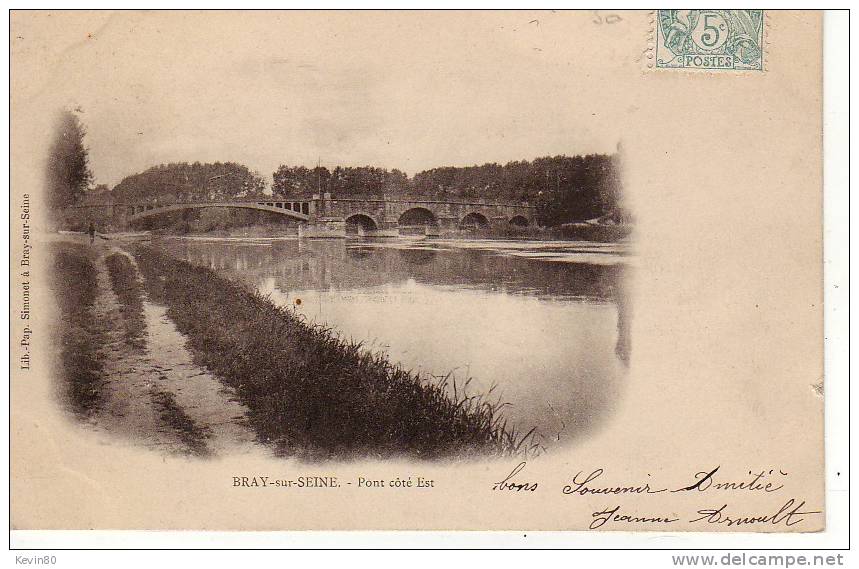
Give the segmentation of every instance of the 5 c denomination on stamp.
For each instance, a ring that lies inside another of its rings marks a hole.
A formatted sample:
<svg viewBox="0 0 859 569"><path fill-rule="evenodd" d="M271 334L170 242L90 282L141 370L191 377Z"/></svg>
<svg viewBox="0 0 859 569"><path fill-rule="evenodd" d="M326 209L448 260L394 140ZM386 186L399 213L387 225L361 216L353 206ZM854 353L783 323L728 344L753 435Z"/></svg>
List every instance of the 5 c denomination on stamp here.
<svg viewBox="0 0 859 569"><path fill-rule="evenodd" d="M763 71L763 43L764 15L763 10L657 10L656 67L666 69L682 68L686 69L756 71Z"/></svg>

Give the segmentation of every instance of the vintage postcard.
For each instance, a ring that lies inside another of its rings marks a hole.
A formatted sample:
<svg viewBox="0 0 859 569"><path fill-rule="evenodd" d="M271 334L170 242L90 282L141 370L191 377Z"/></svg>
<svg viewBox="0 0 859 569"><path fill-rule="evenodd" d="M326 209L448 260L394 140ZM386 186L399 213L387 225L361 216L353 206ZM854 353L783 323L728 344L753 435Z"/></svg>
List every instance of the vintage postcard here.
<svg viewBox="0 0 859 569"><path fill-rule="evenodd" d="M732 9L623 11L11 11L11 529L310 530L526 530L753 532L817 532L825 529L822 235L822 15L818 12Z"/></svg>

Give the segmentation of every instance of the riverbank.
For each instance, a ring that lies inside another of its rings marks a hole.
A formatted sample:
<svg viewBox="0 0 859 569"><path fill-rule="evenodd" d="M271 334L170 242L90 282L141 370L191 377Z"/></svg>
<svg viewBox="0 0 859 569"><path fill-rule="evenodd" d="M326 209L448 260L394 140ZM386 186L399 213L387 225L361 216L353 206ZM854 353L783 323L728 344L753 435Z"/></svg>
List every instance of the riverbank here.
<svg viewBox="0 0 859 569"><path fill-rule="evenodd" d="M52 244L54 275L52 286L61 309L57 337L60 355L57 373L63 393L73 412L98 430L118 435L158 450L201 457L263 446L278 455L312 460L400 455L429 458L520 454L532 449L533 433L522 434L504 422L501 403L464 392L463 386L415 374L392 364L384 354L371 352L358 343L342 340L332 330L309 324L292 310L280 308L251 289L144 244L101 242L89 246L70 236Z"/></svg>
<svg viewBox="0 0 859 569"><path fill-rule="evenodd" d="M151 302L144 290L139 272L132 257L116 245L98 241L91 246L86 238L67 235L49 245L53 261L51 284L60 312L53 335L58 354L54 375L58 381L58 397L87 427L160 452L201 457L214 456L226 452L265 452L246 423L247 409L237 403L228 387L196 364L184 345L185 339L165 316L166 309Z"/></svg>
<svg viewBox="0 0 859 569"><path fill-rule="evenodd" d="M152 247L140 245L133 250L151 298L169 307L167 314L186 337L196 360L235 389L238 399L249 408L249 421L262 441L274 446L279 454L313 459L403 455L425 458L455 457L474 453L504 455L524 452L532 440L531 433L521 434L504 423L500 410L502 406L483 397L448 388L444 381L434 381L393 365L384 354L371 352L360 344L339 338L332 330L306 323L295 311L277 306L267 298L208 269L177 260Z"/></svg>
<svg viewBox="0 0 859 569"><path fill-rule="evenodd" d="M57 305L60 312L55 333L58 350L57 374L61 376L60 397L67 402L69 410L82 418L86 418L99 410L103 404L103 365L98 349L105 342L105 327L96 317L94 304L98 295L97 272L91 254L84 245L73 243L53 243L50 249L53 262L51 269L51 287L56 291Z"/></svg>

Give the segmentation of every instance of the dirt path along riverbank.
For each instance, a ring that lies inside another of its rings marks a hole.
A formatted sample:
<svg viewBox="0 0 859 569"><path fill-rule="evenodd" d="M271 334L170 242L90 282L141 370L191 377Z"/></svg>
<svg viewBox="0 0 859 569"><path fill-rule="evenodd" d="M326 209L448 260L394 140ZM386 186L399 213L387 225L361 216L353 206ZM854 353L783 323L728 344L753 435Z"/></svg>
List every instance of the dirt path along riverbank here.
<svg viewBox="0 0 859 569"><path fill-rule="evenodd" d="M55 260L54 291L58 297L81 296L80 287L93 287L91 303L74 311L60 303L62 313L60 337L65 341L73 337L100 344L75 350L60 349L61 361L57 373L63 380L68 406L92 428L155 450L175 454L210 456L248 452L266 453L246 421L247 409L237 401L232 390L206 370L194 364L192 355L185 347L186 340L166 314L166 308L150 301L133 257L118 247L100 243L83 246L70 242L53 243ZM86 400L74 396L84 380L89 380L85 390L96 403L84 404ZM91 273L89 279L67 274L69 265ZM81 374L81 353L91 360L85 366L96 372Z"/></svg>

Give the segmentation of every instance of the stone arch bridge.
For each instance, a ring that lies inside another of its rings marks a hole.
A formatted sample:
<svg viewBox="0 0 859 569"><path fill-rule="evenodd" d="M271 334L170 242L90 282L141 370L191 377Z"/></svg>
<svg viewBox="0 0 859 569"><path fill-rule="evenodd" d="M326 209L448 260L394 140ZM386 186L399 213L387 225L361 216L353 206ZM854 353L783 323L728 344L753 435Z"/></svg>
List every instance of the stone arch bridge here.
<svg viewBox="0 0 859 569"><path fill-rule="evenodd" d="M308 237L343 237L350 233L384 236L395 236L402 232L434 235L442 230L503 224L526 226L535 225L535 208L525 203L508 203L488 200L458 198L449 200L413 197L332 198L329 194L307 198L266 197L262 199L235 201L197 201L166 203L154 202L74 206L73 217L109 224L116 228L131 228L136 222L170 212L206 208L238 208L276 213L299 222L299 234Z"/></svg>

